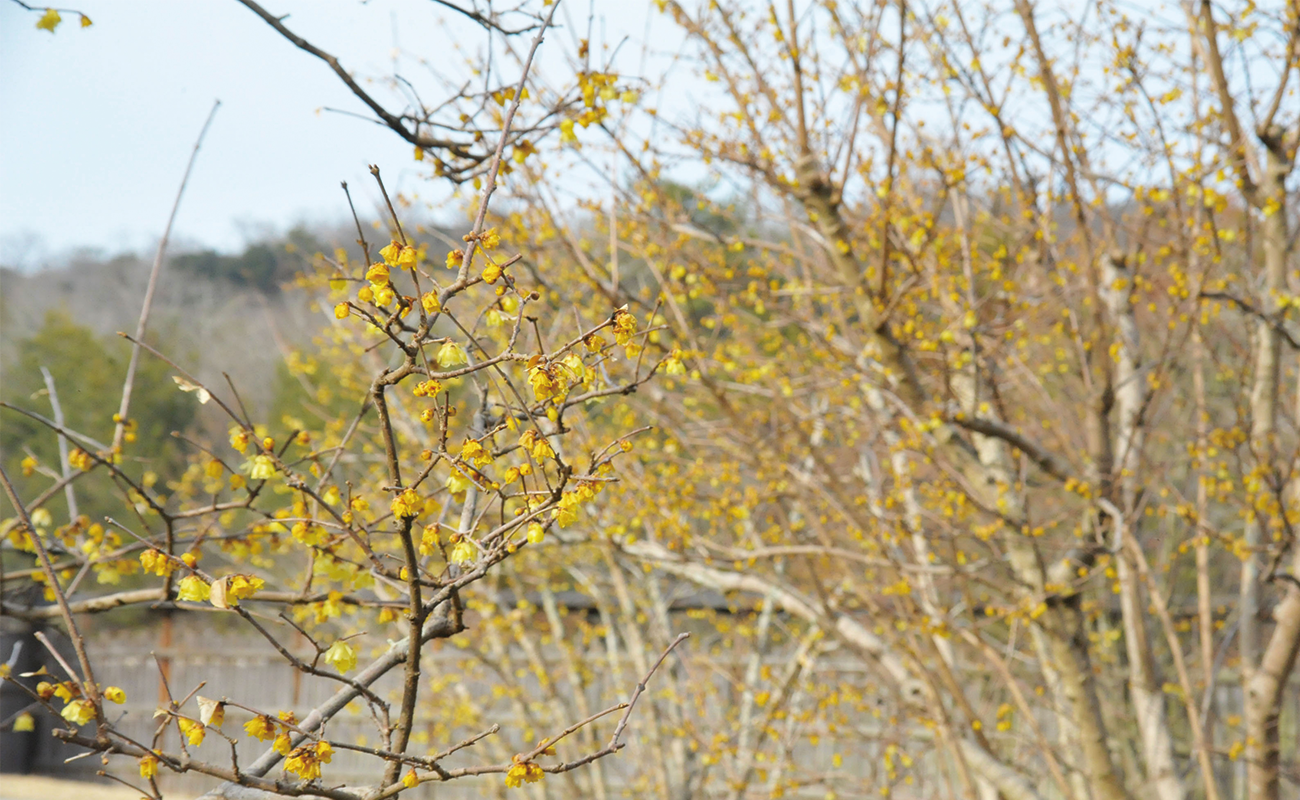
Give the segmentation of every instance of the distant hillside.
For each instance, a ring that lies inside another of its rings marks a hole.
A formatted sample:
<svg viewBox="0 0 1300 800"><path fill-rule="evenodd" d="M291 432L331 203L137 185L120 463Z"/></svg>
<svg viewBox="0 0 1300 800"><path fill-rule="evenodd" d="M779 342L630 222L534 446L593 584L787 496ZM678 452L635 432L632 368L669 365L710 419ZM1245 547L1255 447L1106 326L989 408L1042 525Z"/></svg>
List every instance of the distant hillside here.
<svg viewBox="0 0 1300 800"><path fill-rule="evenodd" d="M164 263L149 325L151 336L161 349L206 382L224 387L223 372L231 374L250 410L266 410L272 399L277 365L287 348L305 345L329 317L309 310L310 299L300 292L280 290L316 251L331 247L299 231L284 240L254 244L237 257L208 252L174 254ZM74 256L64 267L26 274L0 268L0 381L13 365L17 342L40 328L49 310L62 310L78 323L105 337L135 330L151 265L150 258L128 255L106 260Z"/></svg>

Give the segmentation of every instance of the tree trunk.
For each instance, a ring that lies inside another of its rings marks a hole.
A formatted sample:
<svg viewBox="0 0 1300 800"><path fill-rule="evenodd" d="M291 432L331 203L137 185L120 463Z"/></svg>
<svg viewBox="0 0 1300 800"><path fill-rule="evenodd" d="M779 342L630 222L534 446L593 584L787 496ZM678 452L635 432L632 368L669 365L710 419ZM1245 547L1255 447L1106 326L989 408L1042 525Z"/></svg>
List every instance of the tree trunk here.
<svg viewBox="0 0 1300 800"><path fill-rule="evenodd" d="M1134 278L1119 255L1108 253L1102 257L1102 294L1115 334L1112 352L1115 363L1115 453L1118 476L1112 485L1116 495L1110 499L1122 512L1114 522L1119 537L1137 537L1137 476L1144 437L1140 418L1145 400L1145 376L1139 371L1140 345L1137 325L1130 300ZM1186 794L1174 764L1164 691L1156 672L1149 639L1139 577L1120 541L1116 541L1122 617L1129 672L1129 687L1148 780L1159 800L1183 800Z"/></svg>
<svg viewBox="0 0 1300 800"><path fill-rule="evenodd" d="M1242 664L1252 666L1244 676L1246 729L1247 795L1250 800L1279 800L1279 723L1281 692L1300 648L1300 588L1293 583L1300 578L1300 544L1293 542L1292 569L1283 598L1274 611L1275 628L1260 660L1247 659L1247 625L1251 631L1250 647L1257 647L1258 573L1254 547L1259 547L1259 524L1253 526L1255 537L1247 566L1243 568L1242 602ZM1265 212L1262 228L1266 296L1264 306L1270 313L1278 306L1278 295L1284 284L1288 232L1285 181L1292 165L1279 134L1274 146L1268 148L1267 173L1261 187ZM1270 456L1269 467L1273 471L1273 422L1276 411L1278 374L1278 335L1269 321L1260 320L1258 334L1260 341L1256 363L1256 393L1252 397L1252 445ZM1294 481L1285 493L1287 500L1294 503L1296 488ZM1252 604L1246 605L1248 591Z"/></svg>

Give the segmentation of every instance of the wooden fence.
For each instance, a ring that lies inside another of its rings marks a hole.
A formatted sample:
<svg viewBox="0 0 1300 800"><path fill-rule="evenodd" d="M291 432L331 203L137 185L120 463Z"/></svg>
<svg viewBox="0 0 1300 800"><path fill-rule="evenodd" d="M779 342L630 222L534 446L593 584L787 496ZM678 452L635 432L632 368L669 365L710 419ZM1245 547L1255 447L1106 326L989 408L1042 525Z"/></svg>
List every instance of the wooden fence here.
<svg viewBox="0 0 1300 800"><path fill-rule="evenodd" d="M120 729L138 741L150 741L157 724L153 712L167 701L162 674L176 697L183 696L203 682L199 695L215 698L227 697L270 712L291 708L301 716L334 693L336 682L304 678L262 639L218 622L216 614L172 616L134 630L93 631L88 640L100 684L124 688L129 701L123 706L109 706ZM877 774L889 738L886 720L855 720L851 742L817 721L818 730L799 730L795 756L806 770L810 764L840 771L847 780ZM508 761L512 753L530 749L513 728L519 712L492 687L502 684L499 676L489 680L482 674L465 676L458 687L487 702L487 717L502 721L503 732L446 763L450 766ZM521 797L586 797L576 776L551 776L524 794L506 790L500 774L442 784L430 783L404 796L432 798ZM1241 728L1225 725L1240 707L1241 693L1234 674L1225 670L1219 678L1215 698L1217 767L1225 797L1243 797L1244 763L1229 756L1234 741L1242 735ZM74 758L76 751L49 738L50 721L43 721L33 772L90 779L102 767L97 757ZM633 781L646 756L637 739L649 711L640 706L629 736L629 748L601 763L615 796L642 797ZM912 751L918 782L894 789L894 799L944 797L937 754ZM847 655L820 659L816 680L853 684L870 692L870 678L860 661ZM1291 771L1296 768L1297 722L1300 718L1300 675L1291 676L1283 717L1283 760ZM376 760L339 751L325 773L331 781L370 782L376 778ZM368 735L374 745L375 728L367 713L360 707L331 721L328 734L335 741L354 741ZM448 641L427 645L421 671L427 680L456 669L465 654ZM597 673L584 688L590 708L599 709L624 699L632 686ZM194 797L218 783L205 775L163 775L160 784L169 797ZM244 737L242 727L249 713L228 708L224 729L237 739L241 764L253 760L267 745ZM414 734L420 752L438 752L473 731L466 729L441 739L431 724ZM197 757L228 765L229 745L210 732ZM697 731L725 729L728 709L715 706L693 723ZM395 696L400 681L400 669L374 686L377 694ZM135 779L133 761L116 757L108 768L127 779ZM716 778L694 797L721 797L727 782ZM997 685L990 676L971 671L966 677L971 684ZM1028 760L1036 758L1032 740L1012 744ZM298 655L311 655L303 639L289 644ZM1188 753L1179 760L1189 771L1188 782L1197 782ZM1049 713L1037 720L1049 736L1054 724ZM1284 778L1284 792L1297 790L1296 774ZM172 725L165 746L175 750L177 733ZM1043 796L1055 798L1055 791L1044 775ZM537 691L533 678L521 675L526 691ZM788 653L773 652L772 664L781 664ZM826 791L820 789L805 796L822 798ZM766 797L759 784L751 796Z"/></svg>

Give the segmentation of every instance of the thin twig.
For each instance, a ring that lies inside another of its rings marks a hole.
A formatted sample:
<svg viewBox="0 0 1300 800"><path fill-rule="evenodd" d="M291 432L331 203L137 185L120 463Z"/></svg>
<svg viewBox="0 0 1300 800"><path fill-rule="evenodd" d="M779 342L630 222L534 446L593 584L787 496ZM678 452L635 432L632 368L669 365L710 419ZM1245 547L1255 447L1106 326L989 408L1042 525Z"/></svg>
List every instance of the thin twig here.
<svg viewBox="0 0 1300 800"><path fill-rule="evenodd" d="M0 482L10 502L28 533L48 582L49 588L53 591L80 665L83 695L89 698L95 708L97 717L102 724L103 718L100 709L99 690L94 680L93 673L85 648L84 641L68 606L68 602L41 536L32 522L4 468L0 464ZM70 676L77 679L75 674Z"/></svg>
<svg viewBox="0 0 1300 800"><path fill-rule="evenodd" d="M155 256L145 293L143 303L134 338L137 344L133 347L122 392L113 439L113 452L119 451L123 441L140 354L140 343L144 338L161 267L177 212L201 145L216 112L222 103L216 99L199 134L192 151Z"/></svg>

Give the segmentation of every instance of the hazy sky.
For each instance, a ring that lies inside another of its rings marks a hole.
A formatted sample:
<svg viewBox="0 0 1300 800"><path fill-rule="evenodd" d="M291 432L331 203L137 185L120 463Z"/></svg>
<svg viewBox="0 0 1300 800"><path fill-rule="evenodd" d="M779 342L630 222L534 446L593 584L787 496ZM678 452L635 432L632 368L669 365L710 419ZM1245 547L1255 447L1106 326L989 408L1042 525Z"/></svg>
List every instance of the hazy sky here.
<svg viewBox="0 0 1300 800"><path fill-rule="evenodd" d="M34 28L38 16L7 0L0 0L0 191L0 264L35 266L52 254L87 245L113 252L151 247L160 235L192 145L215 98L222 102L190 181L174 232L183 241L237 250L264 223L282 229L296 221L335 221L347 214L339 182L346 179L367 206L372 184L365 165L379 163L390 187L424 188L417 179L428 171L392 131L352 117L319 111L324 105L361 112L365 110L323 62L294 47L236 0L136 0L131 2L88 0L75 5L95 22L85 30L69 14L54 35ZM453 45L458 37L475 48L482 37L428 0L264 0L265 7L318 46L338 56L359 77L391 75L395 41L403 53L402 73L416 76L423 71L414 55L461 64ZM639 42L646 30L647 2L595 4L611 42L627 31ZM542 48L558 59L572 37L567 31L554 31ZM574 10L585 27L586 3Z"/></svg>

